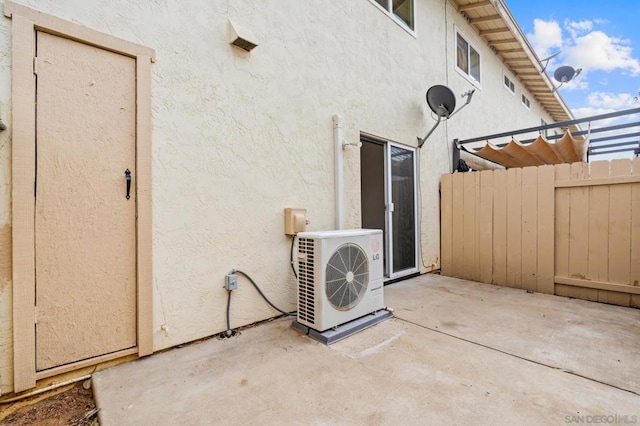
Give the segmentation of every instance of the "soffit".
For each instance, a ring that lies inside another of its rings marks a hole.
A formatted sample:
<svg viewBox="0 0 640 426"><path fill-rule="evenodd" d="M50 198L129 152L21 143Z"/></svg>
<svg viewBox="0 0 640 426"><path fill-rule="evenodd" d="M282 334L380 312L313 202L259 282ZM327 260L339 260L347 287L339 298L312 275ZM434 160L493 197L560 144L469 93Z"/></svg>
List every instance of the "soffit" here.
<svg viewBox="0 0 640 426"><path fill-rule="evenodd" d="M555 122L573 120L573 115L558 92L551 93L554 86L547 74L542 71L543 67L519 26L509 11L503 0L451 0L454 6L485 41L489 46L502 60L506 68L512 72L541 106L547 111Z"/></svg>

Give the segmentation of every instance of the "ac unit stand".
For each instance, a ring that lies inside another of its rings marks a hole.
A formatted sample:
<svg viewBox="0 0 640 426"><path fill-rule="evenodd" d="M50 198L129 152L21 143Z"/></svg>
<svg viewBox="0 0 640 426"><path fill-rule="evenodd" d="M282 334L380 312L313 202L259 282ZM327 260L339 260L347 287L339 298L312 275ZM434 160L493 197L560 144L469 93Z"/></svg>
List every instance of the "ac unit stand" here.
<svg viewBox="0 0 640 426"><path fill-rule="evenodd" d="M380 310L348 322L323 332L319 332L313 329L301 324L296 320L292 321L292 328L326 345L329 345L390 318L394 315L389 310Z"/></svg>

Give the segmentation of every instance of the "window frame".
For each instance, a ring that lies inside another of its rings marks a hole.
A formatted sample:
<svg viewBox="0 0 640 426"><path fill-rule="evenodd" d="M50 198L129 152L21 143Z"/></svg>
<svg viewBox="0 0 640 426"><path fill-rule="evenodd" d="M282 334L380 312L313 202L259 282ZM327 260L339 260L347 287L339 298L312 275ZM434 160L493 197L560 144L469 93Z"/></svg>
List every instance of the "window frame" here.
<svg viewBox="0 0 640 426"><path fill-rule="evenodd" d="M456 71L475 86L481 89L482 73L482 56L474 44L469 41L469 39L459 28L455 27L453 40L454 46L454 67ZM466 55L468 63L471 55L471 49L478 55L478 76L477 80L471 73L469 69L469 73L459 66L458 55L458 39L459 37L467 43L467 50Z"/></svg>
<svg viewBox="0 0 640 426"><path fill-rule="evenodd" d="M548 136L548 129L544 129L546 130L542 130L540 133L544 135L545 138L549 137ZM545 119L541 117L540 122L541 120L541 126L545 126L548 125L548 124Z"/></svg>
<svg viewBox="0 0 640 426"><path fill-rule="evenodd" d="M526 109L531 110L531 101L529 97L523 92L522 94L521 92L521 103Z"/></svg>
<svg viewBox="0 0 640 426"><path fill-rule="evenodd" d="M382 1L386 1L387 5L386 8L377 2L377 0L369 0L369 2L394 21L398 25L403 29L408 32L413 36L416 37L416 32L415 28L416 24L416 0L408 0L412 3L413 19L413 28L407 24L404 20L396 16L393 12L393 5L392 0L380 0Z"/></svg>
<svg viewBox="0 0 640 426"><path fill-rule="evenodd" d="M515 87L515 83L512 78L511 78L505 73L503 73L503 87L510 93L511 93L514 97L516 92ZM507 80L509 83L509 85L507 85Z"/></svg>

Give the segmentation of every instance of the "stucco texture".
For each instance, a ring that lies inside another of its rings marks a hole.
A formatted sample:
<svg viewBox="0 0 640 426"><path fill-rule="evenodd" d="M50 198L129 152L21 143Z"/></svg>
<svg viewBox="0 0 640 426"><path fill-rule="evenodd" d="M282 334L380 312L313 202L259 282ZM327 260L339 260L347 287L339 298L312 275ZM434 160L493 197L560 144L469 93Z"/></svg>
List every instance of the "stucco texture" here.
<svg viewBox="0 0 640 426"><path fill-rule="evenodd" d="M10 22L0 17L0 118L9 129L0 132L0 394L5 393L12 390L13 383L12 366L13 337L12 328L12 312L11 245L11 132L11 122L10 91L11 73L10 54L11 50L9 32L10 34Z"/></svg>
<svg viewBox="0 0 640 426"><path fill-rule="evenodd" d="M158 60L152 65L153 280L154 350L158 350L225 330L226 293L223 276L234 267L250 274L274 303L285 310L295 310L295 281L289 265L290 240L283 232L283 208L300 207L308 209L309 231L334 229L334 151L332 115L343 117L345 142L357 142L362 132L413 147L435 122L423 96L432 84L446 84L458 95L474 86L455 70L453 59L455 28L460 28L481 55L483 81L470 106L450 121L440 126L419 152L421 244L422 271L439 268L439 182L441 174L450 171L450 140L538 124L543 115L532 97L531 112L520 106L520 98L501 88L503 64L446 0L416 0L416 32L409 32L368 0L283 0L275 3L251 0L221 0L190 2L167 0L140 2L125 0L19 0L22 5L155 49ZM11 284L6 250L0 260L0 376L3 392L11 388ZM236 327L277 315L243 277L232 296L231 327ZM360 228L360 169L358 149L344 151L344 220L347 228ZM10 18L0 18L0 102L4 121L10 126ZM10 131L0 133L0 228L10 226ZM229 20L251 30L258 45L250 54L228 45ZM9 247L8 236L0 232L0 247Z"/></svg>

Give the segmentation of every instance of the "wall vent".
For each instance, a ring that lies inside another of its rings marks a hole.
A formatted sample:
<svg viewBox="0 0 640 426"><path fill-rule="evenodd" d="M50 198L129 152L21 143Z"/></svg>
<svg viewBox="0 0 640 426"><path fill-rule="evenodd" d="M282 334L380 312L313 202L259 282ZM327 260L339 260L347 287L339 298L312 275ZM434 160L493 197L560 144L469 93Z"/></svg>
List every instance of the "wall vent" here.
<svg viewBox="0 0 640 426"><path fill-rule="evenodd" d="M243 50L249 52L259 45L254 41L256 40L252 33L245 29L240 27L236 24L229 20L229 40L230 44Z"/></svg>

